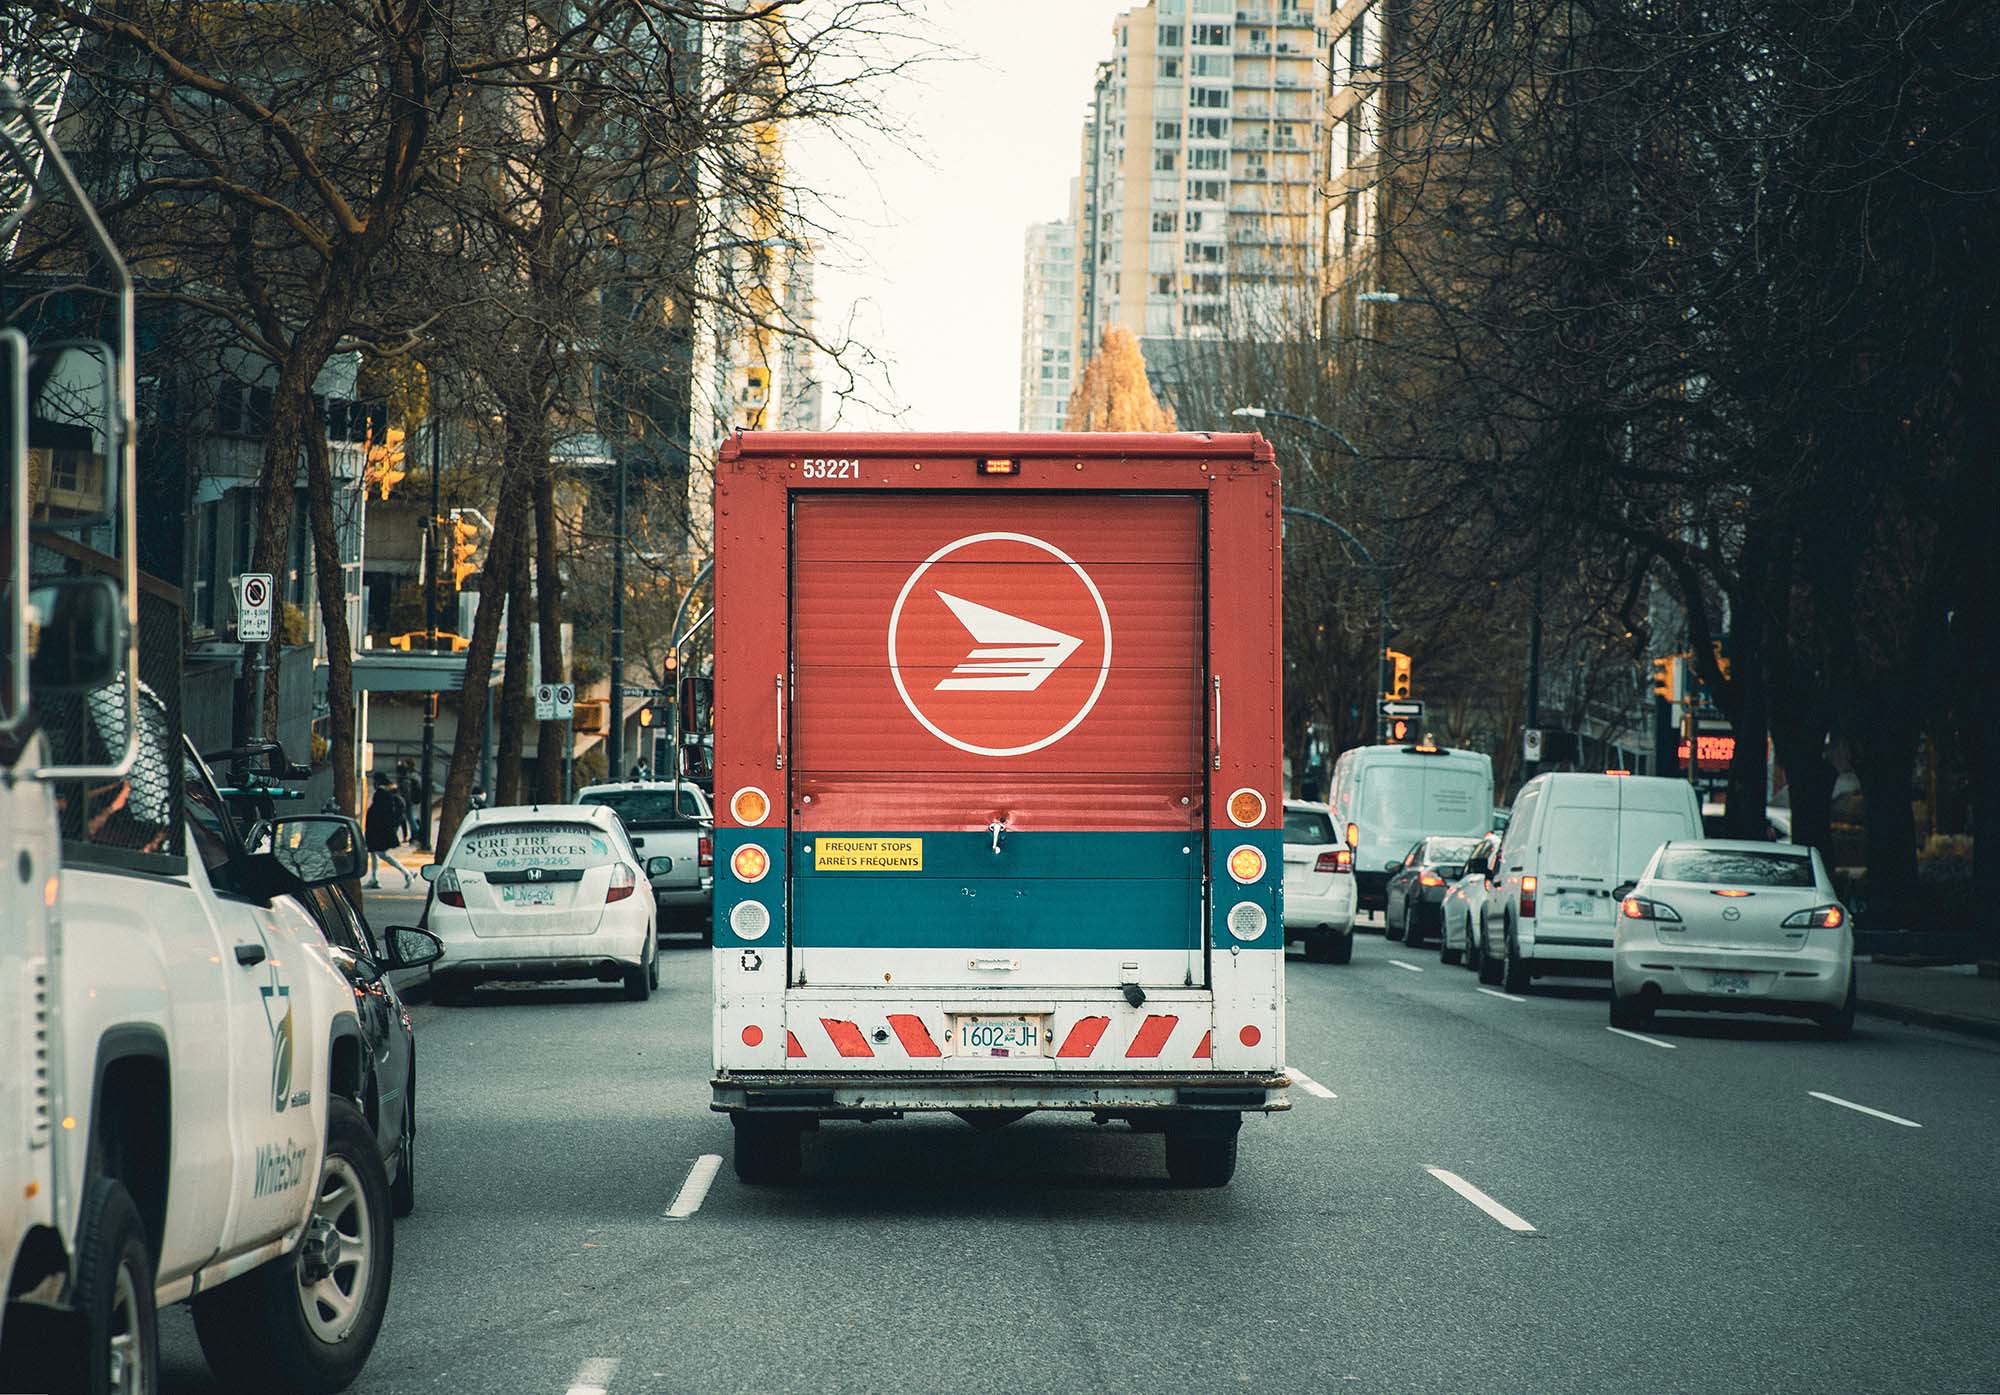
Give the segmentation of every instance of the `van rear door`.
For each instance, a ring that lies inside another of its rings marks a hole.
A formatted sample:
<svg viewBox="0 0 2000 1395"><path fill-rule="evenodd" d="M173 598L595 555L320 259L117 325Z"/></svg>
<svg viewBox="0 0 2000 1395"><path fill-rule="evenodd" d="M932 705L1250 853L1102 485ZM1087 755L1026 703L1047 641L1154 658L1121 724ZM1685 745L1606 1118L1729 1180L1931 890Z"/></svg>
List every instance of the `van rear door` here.
<svg viewBox="0 0 2000 1395"><path fill-rule="evenodd" d="M1207 982L1204 924L1205 674L1202 500L1183 495L983 493L804 494L793 502L792 547L790 981L796 984L916 987L1184 986Z"/></svg>
<svg viewBox="0 0 2000 1395"><path fill-rule="evenodd" d="M1664 842L1702 837L1698 806L1688 786L1680 781L1656 777L1619 778L1620 800L1616 883L1636 881L1655 852Z"/></svg>

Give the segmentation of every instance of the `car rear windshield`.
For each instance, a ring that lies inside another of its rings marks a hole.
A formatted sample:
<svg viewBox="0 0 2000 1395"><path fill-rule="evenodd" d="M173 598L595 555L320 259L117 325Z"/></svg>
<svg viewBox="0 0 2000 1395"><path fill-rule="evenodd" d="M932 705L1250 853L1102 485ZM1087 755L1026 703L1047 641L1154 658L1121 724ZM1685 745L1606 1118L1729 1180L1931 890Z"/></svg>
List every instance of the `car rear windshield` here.
<svg viewBox="0 0 2000 1395"><path fill-rule="evenodd" d="M611 836L588 824L550 821L507 823L474 829L458 840L448 860L451 867L490 871L513 871L533 867L570 869L605 866L617 859Z"/></svg>
<svg viewBox="0 0 2000 1395"><path fill-rule="evenodd" d="M1662 855L1656 877L1661 880L1701 884L1806 888L1816 885L1809 854L1687 847L1668 847Z"/></svg>
<svg viewBox="0 0 2000 1395"><path fill-rule="evenodd" d="M680 789L679 813L675 813L675 797L673 789L618 791L582 795L580 803L608 806L613 809L627 828L649 829L693 826L698 823L702 812L699 795L690 787Z"/></svg>
<svg viewBox="0 0 2000 1395"><path fill-rule="evenodd" d="M1309 810L1286 810L1282 840L1288 844L1321 845L1336 842L1330 814Z"/></svg>
<svg viewBox="0 0 2000 1395"><path fill-rule="evenodd" d="M1481 840L1474 838L1454 839L1442 838L1432 838L1427 845L1427 861L1433 865L1448 864L1463 866Z"/></svg>

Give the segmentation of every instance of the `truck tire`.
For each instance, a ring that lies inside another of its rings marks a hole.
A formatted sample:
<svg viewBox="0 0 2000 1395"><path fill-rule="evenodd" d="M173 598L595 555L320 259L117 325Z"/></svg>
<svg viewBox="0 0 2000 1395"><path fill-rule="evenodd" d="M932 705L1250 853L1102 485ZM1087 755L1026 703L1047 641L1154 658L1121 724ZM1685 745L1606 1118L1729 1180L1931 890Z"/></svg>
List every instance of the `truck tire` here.
<svg viewBox="0 0 2000 1395"><path fill-rule="evenodd" d="M733 1131L733 1166L738 1179L749 1185L779 1185L796 1181L802 1172L802 1129L795 1121L785 1118L736 1112L731 1116Z"/></svg>
<svg viewBox="0 0 2000 1395"><path fill-rule="evenodd" d="M378 1336L387 1305L393 1262L393 1234L388 1182L375 1140L360 1110L343 1097L330 1098L327 1149L305 1238L298 1249L192 1300L196 1332L211 1369L223 1383L239 1389L321 1395L343 1390L358 1377Z"/></svg>
<svg viewBox="0 0 2000 1395"><path fill-rule="evenodd" d="M1180 1186L1194 1188L1213 1188L1227 1185L1232 1180L1237 1158L1237 1134L1233 1129L1225 1136L1170 1127L1164 1134L1167 1172L1171 1181Z"/></svg>
<svg viewBox="0 0 2000 1395"><path fill-rule="evenodd" d="M63 1373L76 1381L72 1387L58 1378L51 1386L56 1391L71 1389L91 1395L108 1395L127 1390L154 1391L158 1389L158 1340L154 1293L154 1270L149 1241L134 1201L121 1183L100 1176L90 1183L83 1202L78 1233L74 1305L83 1322L85 1341L81 1369L70 1367Z"/></svg>

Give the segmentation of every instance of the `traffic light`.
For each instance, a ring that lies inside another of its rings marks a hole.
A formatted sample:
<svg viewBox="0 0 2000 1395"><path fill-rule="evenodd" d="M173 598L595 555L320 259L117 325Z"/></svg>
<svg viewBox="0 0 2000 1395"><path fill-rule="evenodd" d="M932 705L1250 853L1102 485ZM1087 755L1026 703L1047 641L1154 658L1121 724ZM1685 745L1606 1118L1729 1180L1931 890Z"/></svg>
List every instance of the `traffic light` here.
<svg viewBox="0 0 2000 1395"><path fill-rule="evenodd" d="M1409 739L1412 727L1412 723L1407 719L1395 718L1390 720L1389 733L1390 740L1395 743L1402 743Z"/></svg>
<svg viewBox="0 0 2000 1395"><path fill-rule="evenodd" d="M407 475L404 449L405 433L401 428L391 427L385 430L382 441L378 443L370 442L365 446L365 486L372 485L380 487L380 498L386 502L394 485L400 483Z"/></svg>
<svg viewBox="0 0 2000 1395"><path fill-rule="evenodd" d="M478 549L478 527L462 517L454 516L451 521L451 540L450 545L454 588L462 589L468 577L479 568L475 560Z"/></svg>
<svg viewBox="0 0 2000 1395"><path fill-rule="evenodd" d="M648 729L652 727L656 720L655 710L650 705L641 709L638 714L639 725L643 729Z"/></svg>
<svg viewBox="0 0 2000 1395"><path fill-rule="evenodd" d="M573 706L573 731L578 734L604 734L607 729L608 702L600 699L592 700L578 700Z"/></svg>
<svg viewBox="0 0 2000 1395"><path fill-rule="evenodd" d="M1653 673L1652 690L1655 695L1671 703L1677 700L1677 671L1678 659L1675 655L1651 659Z"/></svg>
<svg viewBox="0 0 2000 1395"><path fill-rule="evenodd" d="M1408 699L1412 692L1412 661L1409 654L1389 649L1385 653L1390 665L1391 673L1387 697L1398 700Z"/></svg>

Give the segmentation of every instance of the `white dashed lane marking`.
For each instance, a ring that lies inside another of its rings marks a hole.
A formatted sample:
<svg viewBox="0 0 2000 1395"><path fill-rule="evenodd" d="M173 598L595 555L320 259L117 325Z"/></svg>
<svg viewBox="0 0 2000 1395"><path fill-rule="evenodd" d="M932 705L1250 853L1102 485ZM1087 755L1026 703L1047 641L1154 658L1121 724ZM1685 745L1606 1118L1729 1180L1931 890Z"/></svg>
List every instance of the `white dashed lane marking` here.
<svg viewBox="0 0 2000 1395"><path fill-rule="evenodd" d="M1527 999L1492 988L1481 986L1475 990L1480 993L1514 1003L1525 1003Z"/></svg>
<svg viewBox="0 0 2000 1395"><path fill-rule="evenodd" d="M1807 1091L1810 1097L1908 1128L1919 1129L1923 1127L1920 1123L1819 1091Z"/></svg>
<svg viewBox="0 0 2000 1395"><path fill-rule="evenodd" d="M1293 1083L1316 1097L1329 1100L1336 1099L1337 1094L1296 1068L1287 1067L1285 1073Z"/></svg>
<svg viewBox="0 0 2000 1395"><path fill-rule="evenodd" d="M1671 1050L1678 1049L1677 1045L1629 1030L1606 1026L1606 1030L1611 1033L1653 1046Z"/></svg>
<svg viewBox="0 0 2000 1395"><path fill-rule="evenodd" d="M1453 1172L1433 1166L1427 1166L1425 1170L1438 1180L1471 1202L1490 1217L1509 1229L1518 1232L1533 1232L1535 1227L1477 1187Z"/></svg>
<svg viewBox="0 0 2000 1395"><path fill-rule="evenodd" d="M1424 971L1421 967L1401 960L1392 958L1387 961L1395 966L1408 971L1420 973Z"/></svg>
<svg viewBox="0 0 2000 1395"><path fill-rule="evenodd" d="M693 1165L687 1178L664 1214L666 1218L679 1219L690 1217L699 1209L723 1161L718 1154L701 1155Z"/></svg>
<svg viewBox="0 0 2000 1395"><path fill-rule="evenodd" d="M566 1395L606 1395L611 1379L619 1364L615 1358L593 1357L586 1360L567 1390Z"/></svg>

